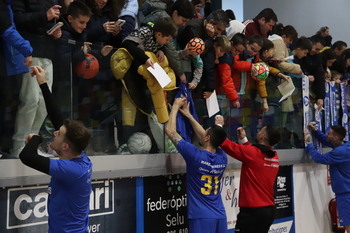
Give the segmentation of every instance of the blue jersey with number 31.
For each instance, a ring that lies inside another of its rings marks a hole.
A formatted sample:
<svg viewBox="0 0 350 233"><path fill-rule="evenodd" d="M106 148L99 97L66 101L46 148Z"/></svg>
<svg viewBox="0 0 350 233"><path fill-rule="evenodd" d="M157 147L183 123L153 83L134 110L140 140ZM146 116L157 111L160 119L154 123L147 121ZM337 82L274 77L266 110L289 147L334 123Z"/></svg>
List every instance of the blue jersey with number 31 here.
<svg viewBox="0 0 350 233"><path fill-rule="evenodd" d="M220 190L220 181L227 164L227 156L225 152L219 148L215 151L217 152L213 154L208 151L199 149L190 143L184 140L180 140L177 146L178 150L185 159L187 167L187 175L186 179L187 185L188 213L188 219L195 219L208 218L221 219L226 218L225 209L222 202Z"/></svg>

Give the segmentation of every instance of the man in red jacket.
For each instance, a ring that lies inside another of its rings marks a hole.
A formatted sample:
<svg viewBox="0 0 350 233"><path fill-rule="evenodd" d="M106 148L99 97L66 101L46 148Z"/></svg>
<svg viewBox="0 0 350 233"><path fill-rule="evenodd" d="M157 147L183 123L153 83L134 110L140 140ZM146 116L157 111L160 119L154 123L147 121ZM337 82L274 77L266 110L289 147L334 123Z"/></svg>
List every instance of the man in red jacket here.
<svg viewBox="0 0 350 233"><path fill-rule="evenodd" d="M275 214L274 199L274 185L279 168L279 158L277 152L272 149L272 146L279 142L280 136L278 131L270 125L266 125L258 133L256 137L257 144L252 145L247 139L244 129L241 127L237 129L237 134L240 144L235 143L227 139L221 144L221 148L230 156L242 162L239 193L239 203L240 211L237 217L235 232L244 233L267 233L274 219ZM223 125L224 123L222 116L216 116L215 124Z"/></svg>
<svg viewBox="0 0 350 233"><path fill-rule="evenodd" d="M270 8L264 8L254 19L245 21L242 23L246 26L243 32L247 38L248 39L253 35L260 35L264 38L268 37L269 30L270 32L278 20L276 15L274 11Z"/></svg>

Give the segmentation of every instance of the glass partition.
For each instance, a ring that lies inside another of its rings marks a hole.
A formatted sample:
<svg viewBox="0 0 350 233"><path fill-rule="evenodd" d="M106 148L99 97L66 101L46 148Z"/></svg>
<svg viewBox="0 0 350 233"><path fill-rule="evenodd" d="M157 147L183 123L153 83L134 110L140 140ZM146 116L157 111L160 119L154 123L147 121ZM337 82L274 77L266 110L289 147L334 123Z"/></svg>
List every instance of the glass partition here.
<svg viewBox="0 0 350 233"><path fill-rule="evenodd" d="M145 80L137 71L137 67L133 65L127 70L123 79L117 80L111 69L110 61L115 49L107 56L100 55L99 51L102 47L94 43L91 53L96 55L88 57L82 62L74 62L73 54L69 52L64 54L58 52L53 60L54 78L52 92L64 117L78 119L91 129L92 138L86 152L91 156L126 154L175 153L176 149L169 139L164 135L164 123L159 123L154 110L155 99L153 99ZM271 124L280 130L283 140L275 147L280 149L303 148L303 117L301 83L301 78L293 77L293 82L296 88L292 96L279 103L281 96L277 88L280 83L280 78L268 77L266 83L269 110L263 113L261 100L253 90L240 96L240 109L233 108L225 95L217 95L220 107L220 112L225 118L225 128L230 139L237 140L236 135L237 128L243 126L246 130L248 139L253 142L258 130L265 124ZM215 121L207 116L206 103L201 93L194 91L192 95L199 121L204 127L208 127ZM41 128L40 133L44 140L40 149L44 153L52 154L49 145L53 135L53 127L47 118ZM9 128L14 127L15 110L18 103L18 96L8 103L9 118L8 120ZM162 91L162 97L169 111L177 89L169 91ZM2 133L2 141L10 144L13 131L9 130L6 134ZM70 46L70 51L75 51L83 46L70 41L66 46ZM95 68L99 69L95 76L93 73ZM193 139L193 143L199 145L198 140ZM138 99L130 98L134 94ZM10 150L4 153L11 154Z"/></svg>

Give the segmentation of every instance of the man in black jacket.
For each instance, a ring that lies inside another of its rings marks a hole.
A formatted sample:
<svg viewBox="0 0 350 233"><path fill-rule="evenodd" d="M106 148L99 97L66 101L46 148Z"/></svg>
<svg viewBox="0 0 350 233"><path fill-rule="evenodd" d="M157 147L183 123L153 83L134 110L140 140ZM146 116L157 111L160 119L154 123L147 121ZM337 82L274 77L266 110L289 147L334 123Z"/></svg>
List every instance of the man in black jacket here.
<svg viewBox="0 0 350 233"><path fill-rule="evenodd" d="M19 31L24 38L30 41L33 48L33 61L32 65L41 67L45 70L49 87L51 88L53 80L53 68L52 61L54 54L54 38L59 38L61 33L60 29L56 30L52 35L49 35L45 32L52 27L60 15L60 5L54 5L54 1L48 0L37 1L33 0L12 0L12 7L14 14L15 23ZM13 146L12 155L17 156L25 144L25 137L30 133L38 133L45 119L47 114L41 92L35 80L31 77L29 72L23 75L22 83L19 96L20 100L20 105L17 112L15 127L15 132L13 136Z"/></svg>
<svg viewBox="0 0 350 233"><path fill-rule="evenodd" d="M186 45L192 38L197 37L201 38L205 43L205 50L200 56L203 62L203 72L201 80L197 87L195 91L201 92L204 99L209 98L213 92L215 88L215 62L216 56L214 48L214 41L215 37L222 34L229 25L229 19L225 11L221 10L212 11L206 19L194 19L190 21L179 31L177 39L181 49L184 49ZM196 104L197 110L202 109L206 109L206 107L201 105L206 102L199 100ZM204 126L206 128L210 125L212 125L214 119L210 118L209 122L205 121Z"/></svg>
<svg viewBox="0 0 350 233"><path fill-rule="evenodd" d="M314 37L309 39L312 41L312 48L307 55L307 56L301 59L295 58L294 62L300 65L302 70L304 74L309 76L313 76L314 80L310 88L311 94L315 98L318 110L323 107L323 101L325 97L325 72L322 65L322 59L319 53L324 47L324 41L322 37Z"/></svg>
<svg viewBox="0 0 350 233"><path fill-rule="evenodd" d="M215 37L221 34L229 25L229 19L225 11L221 10L216 10L211 13L206 19L195 19L188 22L183 29L179 31L177 39L182 50L184 49L187 43L194 37L198 37L204 40L205 44L205 51L201 55L203 62L203 73L201 81L200 86L203 92L203 97L208 99L215 88L215 79L214 75L215 69L215 52L213 48L214 41Z"/></svg>

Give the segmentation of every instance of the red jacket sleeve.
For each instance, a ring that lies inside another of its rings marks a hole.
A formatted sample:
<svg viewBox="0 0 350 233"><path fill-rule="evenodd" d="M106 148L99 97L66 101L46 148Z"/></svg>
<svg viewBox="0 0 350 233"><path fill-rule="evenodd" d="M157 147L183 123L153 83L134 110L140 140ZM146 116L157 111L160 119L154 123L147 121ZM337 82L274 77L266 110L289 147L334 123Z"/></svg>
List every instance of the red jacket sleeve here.
<svg viewBox="0 0 350 233"><path fill-rule="evenodd" d="M246 71L250 71L251 69L252 63L248 61L241 60L239 59L239 55L236 55L234 58L234 62L232 68L236 70L237 71L241 72Z"/></svg>
<svg viewBox="0 0 350 233"><path fill-rule="evenodd" d="M221 86L224 92L228 98L231 102L237 101L239 99L234 82L232 78L231 68L229 64L225 63L223 63L217 65L220 82L222 86Z"/></svg>
<svg viewBox="0 0 350 233"><path fill-rule="evenodd" d="M254 160L254 155L256 155L257 148L253 146L252 146L250 142L248 142L242 145L243 144L238 144L226 138L225 140L220 146L224 151L226 153L230 156L242 162L246 162L246 163L251 161Z"/></svg>

